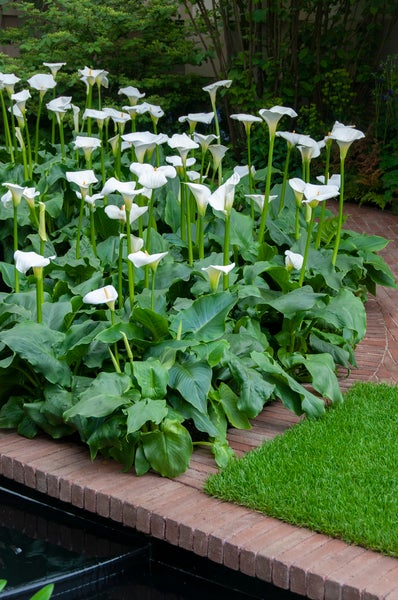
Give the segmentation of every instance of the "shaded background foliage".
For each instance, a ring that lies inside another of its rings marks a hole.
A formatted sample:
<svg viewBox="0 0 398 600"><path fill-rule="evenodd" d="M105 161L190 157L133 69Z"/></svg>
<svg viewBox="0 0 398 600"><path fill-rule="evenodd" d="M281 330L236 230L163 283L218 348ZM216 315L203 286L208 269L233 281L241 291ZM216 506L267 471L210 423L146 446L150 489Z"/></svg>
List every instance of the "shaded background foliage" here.
<svg viewBox="0 0 398 600"><path fill-rule="evenodd" d="M356 156L349 157L355 164L356 175L348 189L353 199L375 203L381 207L393 205L398 193L398 160L392 152L397 140L398 106L397 55L388 54L398 20L398 5L395 0L228 0L197 1L183 0L109 0L99 3L94 0L37 0L32 2L3 0L2 6L15 8L20 14L19 27L0 30L0 44L15 44L19 49L19 57L12 59L3 54L0 58L0 69L9 72L13 70L23 77L42 70L42 61L67 61L66 71L60 73L59 95L64 82L70 84L70 76L85 65L109 70L110 85L107 91L108 103L118 100L117 92L121 85L133 84L146 92L148 101L161 104L168 117L162 123L166 129L183 113L209 110L208 99L200 89L210 79L233 78L234 84L224 96L223 115L239 112L257 113L259 108L280 104L291 106L300 114L294 128L317 139L325 135L336 119L355 125L366 132L368 141L359 145ZM225 140L233 144L236 160L244 153L244 133L239 123L224 118L223 129ZM259 168L266 153L262 132L257 136L254 130L253 153Z"/></svg>

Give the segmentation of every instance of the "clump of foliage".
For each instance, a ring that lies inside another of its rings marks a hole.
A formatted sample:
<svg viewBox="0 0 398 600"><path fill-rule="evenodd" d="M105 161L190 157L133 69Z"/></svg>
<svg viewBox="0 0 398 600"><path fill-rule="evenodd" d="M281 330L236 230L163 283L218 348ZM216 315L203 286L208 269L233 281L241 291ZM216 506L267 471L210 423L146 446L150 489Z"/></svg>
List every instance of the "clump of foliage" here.
<svg viewBox="0 0 398 600"><path fill-rule="evenodd" d="M299 197L287 183L288 168L281 183L273 183L272 151L276 133L271 134L268 116L294 117L295 111L277 106L254 123L269 138L267 167L259 170L229 168L214 158L221 149L216 97L217 88L229 89L233 81L222 81L198 93L210 92L209 113L181 117L190 134L168 136L159 133L164 114L161 108L141 101L134 105L143 110L133 118L119 106L100 108L100 93L105 71L85 68L79 72L87 87L86 105L75 111L69 97L57 97L46 104L49 120L44 130L37 119L31 128L28 95L10 90L9 76L0 75L5 135L0 171L4 192L0 205L1 239L3 253L0 322L0 427L15 428L22 436L33 437L43 431L55 438L75 436L89 446L92 459L99 453L119 461L139 475L151 469L171 478L186 470L195 444L209 445L219 466L226 465L232 453L227 441L227 427L247 428L266 403L280 397L289 409L312 418L325 413L325 403L340 404L342 397L336 374L337 366L355 367L355 348L365 333L366 320L363 302L378 284L395 286L394 276L378 254L388 240L343 230L343 166L341 162L340 214L336 217L318 200L339 195L338 186L311 187L310 159L303 159L303 193ZM12 87L25 84L14 76ZM207 146L196 141L210 135ZM13 109L8 115L5 106L10 99ZM197 172L189 172L197 160Z"/></svg>

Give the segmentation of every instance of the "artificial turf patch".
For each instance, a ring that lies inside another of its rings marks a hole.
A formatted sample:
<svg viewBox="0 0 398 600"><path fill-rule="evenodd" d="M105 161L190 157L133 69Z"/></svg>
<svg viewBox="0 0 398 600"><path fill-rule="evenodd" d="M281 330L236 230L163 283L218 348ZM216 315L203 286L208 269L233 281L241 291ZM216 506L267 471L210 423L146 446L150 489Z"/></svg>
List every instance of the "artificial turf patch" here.
<svg viewBox="0 0 398 600"><path fill-rule="evenodd" d="M227 467L207 480L204 490L210 495L256 510L298 526L302 526L392 556L398 556L398 387L384 384L358 383L345 393L343 403L328 410L324 417L314 420L306 420L241 458L232 460Z"/></svg>

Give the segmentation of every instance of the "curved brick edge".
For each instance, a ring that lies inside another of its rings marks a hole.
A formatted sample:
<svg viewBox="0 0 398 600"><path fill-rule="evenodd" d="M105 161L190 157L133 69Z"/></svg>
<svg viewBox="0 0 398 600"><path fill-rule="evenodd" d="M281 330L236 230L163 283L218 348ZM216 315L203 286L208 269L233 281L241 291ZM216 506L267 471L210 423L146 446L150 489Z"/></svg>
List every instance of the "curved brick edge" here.
<svg viewBox="0 0 398 600"><path fill-rule="evenodd" d="M196 488L179 481L165 479L151 473L139 478L120 472L120 465L102 460L89 461L86 449L70 443L38 438L29 441L11 432L0 433L0 473L6 477L68 503L117 522L248 575L315 600L396 600L398 596L398 560L369 551L303 528L299 528L235 505L229 504L207 496Z"/></svg>

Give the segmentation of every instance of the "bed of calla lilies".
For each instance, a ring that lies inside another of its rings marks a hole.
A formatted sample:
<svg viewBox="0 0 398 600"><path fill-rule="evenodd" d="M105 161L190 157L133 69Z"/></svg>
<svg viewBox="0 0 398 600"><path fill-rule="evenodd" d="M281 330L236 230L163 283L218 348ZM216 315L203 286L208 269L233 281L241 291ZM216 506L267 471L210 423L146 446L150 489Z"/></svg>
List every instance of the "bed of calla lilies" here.
<svg viewBox="0 0 398 600"><path fill-rule="evenodd" d="M281 106L258 110L258 115L235 114L227 117L241 122L247 139L247 165L226 170L223 160L228 148L221 143L217 95L228 92L231 80L218 81L198 91L209 96L209 112L180 116L179 131L186 125L187 133L161 134L162 107L142 101L145 95L132 86L120 89L121 107L102 107L101 90L108 85L107 72L85 68L78 73L87 93L85 107L73 106L72 97L55 96L57 72L65 63L44 64L52 72L34 75L24 83L13 74L0 73L0 94L4 131L0 168L3 190L0 207L2 249L0 323L0 428L14 428L28 439L44 432L54 438L69 436L88 445L92 459L99 453L116 460L140 476L150 469L171 478L187 470L195 445L208 446L220 468L234 455L227 442L228 427L247 428L265 404L279 398L293 412L315 417L342 400L336 369L355 367L355 348L366 332L365 302L368 292L375 294L377 284L396 286L395 279L379 253L388 240L344 230L344 165L350 145L364 136L357 128L336 123L322 142L286 130L297 115L293 109ZM251 127L261 127L269 142L266 169L256 170L251 157ZM275 142L286 147L286 166L276 185L273 155ZM301 152L302 177L288 177L291 152ZM333 143L340 149L340 173L329 176L329 162ZM324 173L311 173L311 160L324 154Z"/></svg>

